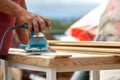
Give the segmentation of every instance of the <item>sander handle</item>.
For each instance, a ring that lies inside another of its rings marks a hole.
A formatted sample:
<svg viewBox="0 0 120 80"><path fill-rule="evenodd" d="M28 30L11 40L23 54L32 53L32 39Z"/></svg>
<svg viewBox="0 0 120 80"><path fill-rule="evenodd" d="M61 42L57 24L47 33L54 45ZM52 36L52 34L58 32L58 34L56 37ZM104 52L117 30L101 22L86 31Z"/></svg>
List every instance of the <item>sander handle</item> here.
<svg viewBox="0 0 120 80"><path fill-rule="evenodd" d="M34 28L32 26L31 36L34 36L35 35L34 30ZM28 24L26 22L23 26L24 29L28 29ZM43 31L41 30L41 26L38 22L38 28L39 32ZM45 27L48 27L48 23L46 21L45 23Z"/></svg>

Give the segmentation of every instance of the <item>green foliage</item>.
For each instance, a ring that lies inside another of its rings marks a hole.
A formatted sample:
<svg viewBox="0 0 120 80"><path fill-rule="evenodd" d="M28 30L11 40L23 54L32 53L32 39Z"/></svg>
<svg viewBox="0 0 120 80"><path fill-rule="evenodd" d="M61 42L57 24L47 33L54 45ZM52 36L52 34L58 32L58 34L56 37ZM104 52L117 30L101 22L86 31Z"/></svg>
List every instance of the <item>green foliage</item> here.
<svg viewBox="0 0 120 80"><path fill-rule="evenodd" d="M54 33L64 33L64 31L68 29L70 27L71 23L72 22L64 22L57 19L50 19L52 27L52 29L47 32Z"/></svg>

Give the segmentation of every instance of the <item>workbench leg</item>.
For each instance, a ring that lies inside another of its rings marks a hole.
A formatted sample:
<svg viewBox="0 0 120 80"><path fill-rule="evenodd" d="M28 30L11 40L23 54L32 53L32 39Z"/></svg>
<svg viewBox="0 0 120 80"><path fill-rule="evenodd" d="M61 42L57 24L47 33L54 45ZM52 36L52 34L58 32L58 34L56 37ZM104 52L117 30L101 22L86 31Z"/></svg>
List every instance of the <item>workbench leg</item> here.
<svg viewBox="0 0 120 80"><path fill-rule="evenodd" d="M8 72L7 68L8 66L7 61L3 60L2 59L2 64L4 68L3 67L4 76L4 80L8 80Z"/></svg>
<svg viewBox="0 0 120 80"><path fill-rule="evenodd" d="M10 67L6 68L8 69L8 74L7 72L8 76L8 79L11 80L12 80L12 68Z"/></svg>
<svg viewBox="0 0 120 80"><path fill-rule="evenodd" d="M2 59L0 59L0 70L1 72L0 73L4 72L1 70L3 70L2 67L3 66ZM0 80L4 79L2 78L4 75L0 77Z"/></svg>
<svg viewBox="0 0 120 80"><path fill-rule="evenodd" d="M8 68L8 61L4 60L2 60L2 63L4 67L4 80L12 80L12 76L10 75L12 75L11 68Z"/></svg>
<svg viewBox="0 0 120 80"><path fill-rule="evenodd" d="M90 71L90 80L100 80L100 71Z"/></svg>
<svg viewBox="0 0 120 80"><path fill-rule="evenodd" d="M57 80L56 77L56 75L57 73L55 69L48 69L46 73L46 80Z"/></svg>

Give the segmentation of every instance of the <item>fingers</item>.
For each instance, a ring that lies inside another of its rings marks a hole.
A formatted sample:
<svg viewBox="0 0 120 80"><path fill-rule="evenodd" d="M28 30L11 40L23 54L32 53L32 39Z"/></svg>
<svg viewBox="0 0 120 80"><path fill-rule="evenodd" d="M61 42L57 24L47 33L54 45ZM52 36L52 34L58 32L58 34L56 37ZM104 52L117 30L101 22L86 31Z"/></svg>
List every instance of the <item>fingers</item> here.
<svg viewBox="0 0 120 80"><path fill-rule="evenodd" d="M51 28L51 23L49 19L45 18L46 23L47 21L48 26L47 26L50 30Z"/></svg>
<svg viewBox="0 0 120 80"><path fill-rule="evenodd" d="M41 16L39 16L38 19L40 21L37 21L41 24L43 24L44 23L44 25L41 25L42 31L44 31L46 26L48 29L51 29L51 23L49 19L47 18L45 18ZM43 23L42 23L42 22L43 22Z"/></svg>
<svg viewBox="0 0 120 80"><path fill-rule="evenodd" d="M48 27L50 29L51 28L51 23L50 22L49 19L46 18L44 18L40 16L37 16L34 18L32 23L33 23L33 28L34 28L35 33L37 35L39 34L39 31L44 32L45 31L45 27ZM41 28L41 30L39 30L38 26L39 26L38 23L40 24L40 28ZM45 25L47 23L47 25ZM31 28L31 27L30 27ZM30 30L31 30L31 29Z"/></svg>
<svg viewBox="0 0 120 80"><path fill-rule="evenodd" d="M36 20L34 18L33 20L33 25L34 31L36 35L39 35L38 24Z"/></svg>
<svg viewBox="0 0 120 80"><path fill-rule="evenodd" d="M28 27L29 25L28 30L30 33L32 30L32 23L28 23Z"/></svg>
<svg viewBox="0 0 120 80"><path fill-rule="evenodd" d="M38 15L32 15L31 19L28 20L27 22L29 27L28 27L28 31L30 31L30 33L34 27L34 31L36 35L39 35L39 33L41 31L41 32L44 32L45 31L45 27L48 27L49 29L51 28L51 24L50 22L49 19L40 16ZM40 25L40 28L39 28ZM39 24L38 23L39 23ZM47 24L47 25L46 25ZM39 30L40 29L40 30Z"/></svg>
<svg viewBox="0 0 120 80"><path fill-rule="evenodd" d="M47 18L42 17L40 18L44 19L44 21L48 24L46 25L50 30L51 28L51 23L49 19Z"/></svg>
<svg viewBox="0 0 120 80"><path fill-rule="evenodd" d="M41 28L41 32L44 32L45 30L45 23L44 19L42 19L39 15L38 18L38 23L40 23Z"/></svg>

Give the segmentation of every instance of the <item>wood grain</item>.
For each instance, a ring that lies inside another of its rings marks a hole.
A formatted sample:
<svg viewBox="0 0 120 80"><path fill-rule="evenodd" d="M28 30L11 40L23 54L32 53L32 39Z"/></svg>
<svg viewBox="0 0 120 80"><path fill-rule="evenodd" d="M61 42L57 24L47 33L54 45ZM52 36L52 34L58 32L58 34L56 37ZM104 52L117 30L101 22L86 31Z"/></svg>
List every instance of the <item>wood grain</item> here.
<svg viewBox="0 0 120 80"><path fill-rule="evenodd" d="M120 53L120 49L118 48L102 48L88 47L76 47L62 46L52 46L50 47L56 50L63 51L73 51L71 52L75 51L76 53L76 51L80 53L81 52L92 52L105 53Z"/></svg>
<svg viewBox="0 0 120 80"><path fill-rule="evenodd" d="M108 42L102 41L64 41L52 40L48 40L48 43L52 46L66 46L79 47L109 47L116 48L120 48L120 42L110 42L106 41Z"/></svg>
<svg viewBox="0 0 120 80"><path fill-rule="evenodd" d="M61 53L57 54L55 52L51 53L53 52L47 53L48 52L44 53L40 52L40 54L36 54L39 56L42 55L40 56L51 57L55 59L64 58L70 58L72 56L68 54L59 54ZM12 54L24 55L33 56L35 56L31 54L26 52L24 49L19 49L11 48L10 47L9 52L12 52ZM33 53L34 53L34 52L33 51Z"/></svg>
<svg viewBox="0 0 120 80"><path fill-rule="evenodd" d="M46 56L42 55L27 55L26 53L20 52L19 53L16 49L16 53L12 51L13 52L9 52L9 55L6 56L6 60L13 62L21 63L26 64L40 66L55 68L56 68L56 70L60 71L64 70L68 70L68 69L72 70L80 68L80 67L84 69L86 68L87 69L106 69L109 65L110 67L111 68L110 64L111 65L113 65L113 66L117 64L120 64L120 55L115 55L117 54L113 55L114 54L110 55L104 55L96 54L98 55L94 54L88 54L68 53L61 52L55 53L55 55L64 54L62 55L67 54L72 55L71 57L67 58L62 58L56 59L52 56L50 56L50 53L48 56L44 55Z"/></svg>

